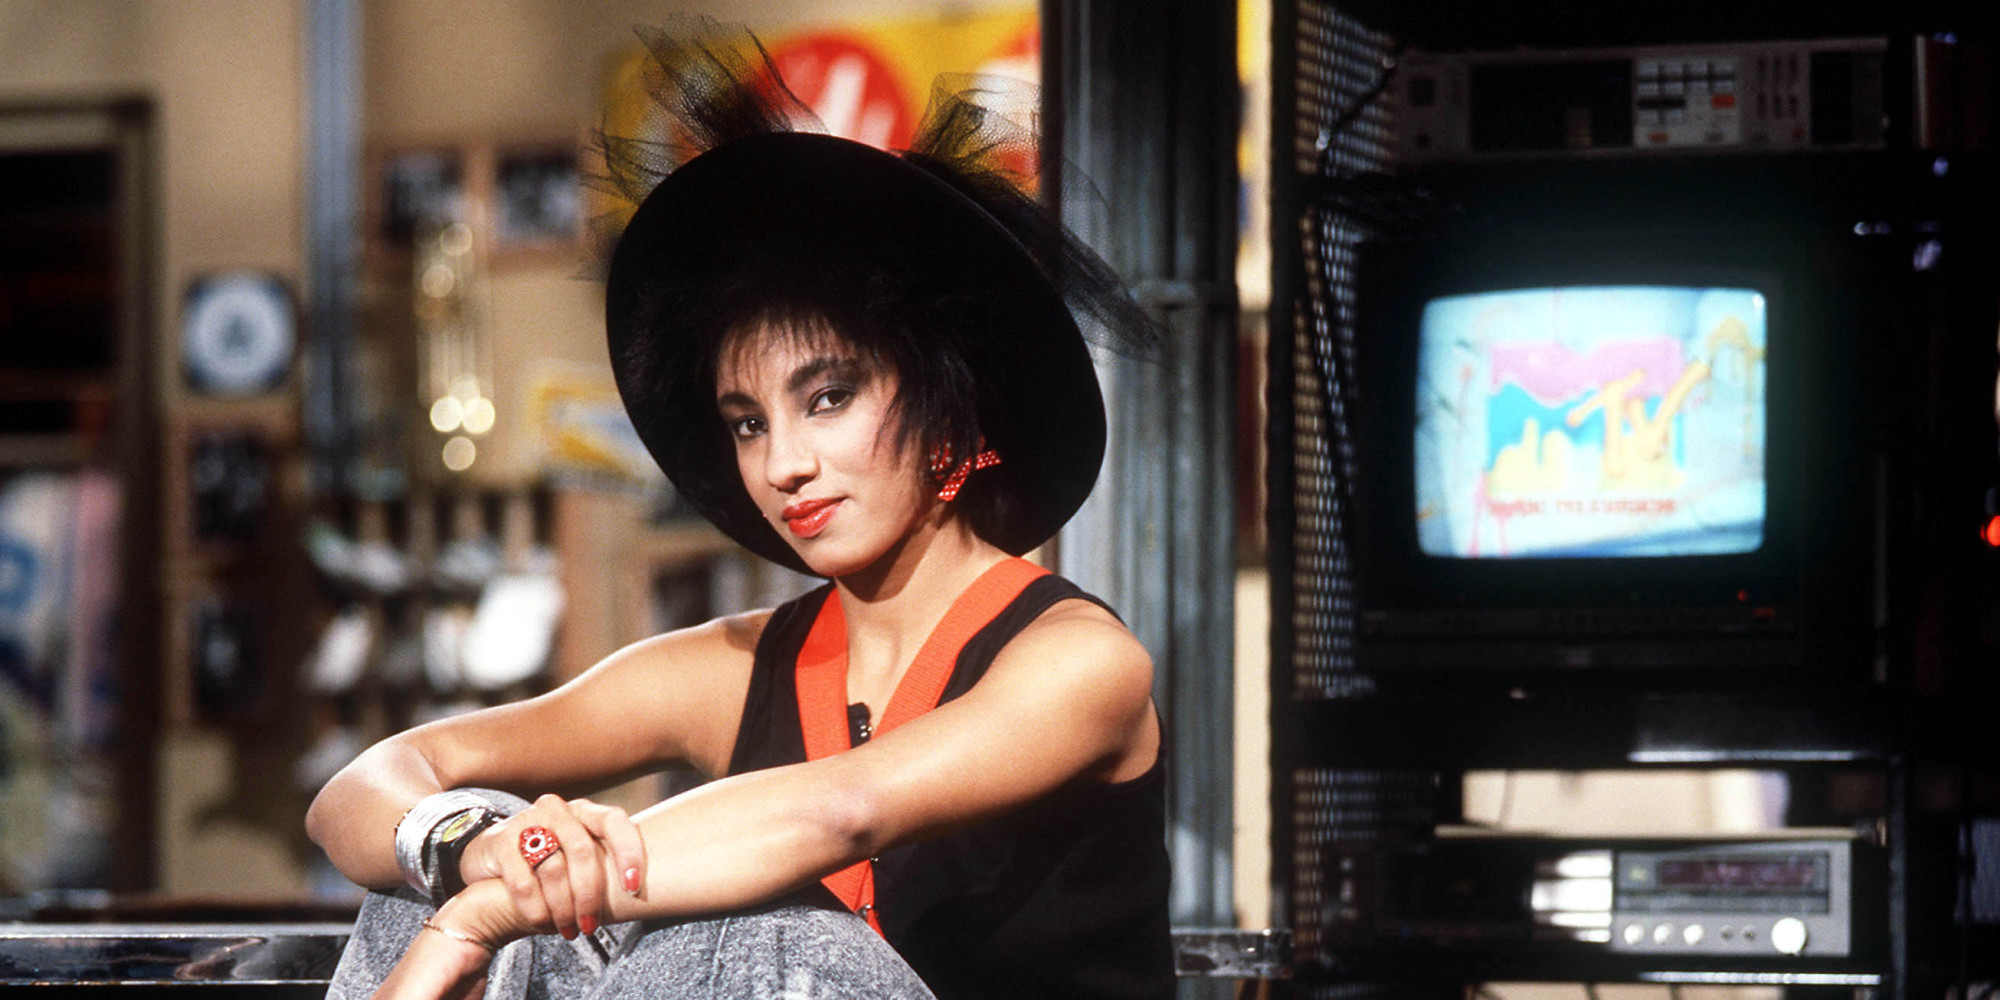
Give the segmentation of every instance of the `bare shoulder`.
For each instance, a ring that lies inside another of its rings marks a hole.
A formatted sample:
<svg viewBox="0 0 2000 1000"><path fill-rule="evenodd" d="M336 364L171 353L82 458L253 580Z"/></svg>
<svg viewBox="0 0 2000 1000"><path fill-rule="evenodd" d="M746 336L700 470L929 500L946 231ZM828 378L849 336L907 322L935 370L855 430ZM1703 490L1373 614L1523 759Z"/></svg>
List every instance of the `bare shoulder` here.
<svg viewBox="0 0 2000 1000"><path fill-rule="evenodd" d="M989 693L1045 722L1037 730L1047 733L1046 719L1065 719L1062 729L1084 746L1091 762L1083 772L1100 781L1119 782L1136 778L1152 767L1160 749L1160 734L1152 700L1153 662L1143 645L1115 615L1088 600L1068 599L1051 606L1005 645L976 689L990 685Z"/></svg>
<svg viewBox="0 0 2000 1000"><path fill-rule="evenodd" d="M1115 615L1095 603L1080 599L1066 599L1053 604L1009 642L996 658L991 671L1009 675L1026 674L1063 689L1068 697L1087 696L1113 715L1128 715L1149 706L1154 663L1143 645Z"/></svg>
<svg viewBox="0 0 2000 1000"><path fill-rule="evenodd" d="M1054 603L1021 631L1014 641L1035 644L1054 642L1081 644L1080 652L1122 660L1134 659L1143 660L1150 667L1150 657L1128 627L1115 615L1099 604L1080 598L1068 598Z"/></svg>

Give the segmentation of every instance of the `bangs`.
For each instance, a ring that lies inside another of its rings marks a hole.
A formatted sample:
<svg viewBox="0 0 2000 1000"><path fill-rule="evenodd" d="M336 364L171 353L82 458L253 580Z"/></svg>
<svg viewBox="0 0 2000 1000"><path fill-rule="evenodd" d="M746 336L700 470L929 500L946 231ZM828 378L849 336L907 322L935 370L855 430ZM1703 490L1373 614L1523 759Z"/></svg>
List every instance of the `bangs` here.
<svg viewBox="0 0 2000 1000"><path fill-rule="evenodd" d="M982 401L988 396L970 370L963 344L984 331L969 328L964 298L930 294L894 277L900 265L887 261L830 263L823 249L797 256L766 245L739 258L740 264L720 280L696 326L709 398L713 399L722 362L759 343L801 348L813 353L853 357L877 374L895 375L897 383L888 426L900 447L917 446L922 454L976 455L982 431Z"/></svg>
<svg viewBox="0 0 2000 1000"><path fill-rule="evenodd" d="M741 324L723 332L718 349L718 371L733 364L742 365L746 354L765 349L793 350L801 354L851 361L874 374L886 373L890 366L877 352L839 333L829 319L819 313L793 309L771 309L755 315Z"/></svg>

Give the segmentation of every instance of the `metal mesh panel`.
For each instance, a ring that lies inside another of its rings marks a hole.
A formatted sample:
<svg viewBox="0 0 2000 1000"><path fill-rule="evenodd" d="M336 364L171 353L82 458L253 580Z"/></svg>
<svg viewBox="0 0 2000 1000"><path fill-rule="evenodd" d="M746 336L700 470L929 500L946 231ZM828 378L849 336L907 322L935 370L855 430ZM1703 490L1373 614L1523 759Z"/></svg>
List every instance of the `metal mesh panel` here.
<svg viewBox="0 0 2000 1000"><path fill-rule="evenodd" d="M1310 207L1301 218L1301 239L1306 243L1306 297L1295 313L1293 388L1294 494L1293 554L1294 600L1290 621L1294 630L1293 681L1295 698L1335 697L1354 693L1366 680L1353 674L1354 592L1352 557L1349 544L1355 469L1348 400L1352 399L1352 257L1360 231L1334 211Z"/></svg>
<svg viewBox="0 0 2000 1000"><path fill-rule="evenodd" d="M1351 867L1352 854L1339 848L1384 840L1406 841L1429 835L1435 820L1436 776L1428 772L1297 768L1293 771L1295 840L1293 845L1295 917L1295 948L1300 955L1318 954L1336 941L1338 925L1363 920L1367 916L1353 911L1354 892L1342 885L1356 876Z"/></svg>
<svg viewBox="0 0 2000 1000"><path fill-rule="evenodd" d="M1291 704L1364 694L1371 681L1355 671L1355 572L1350 545L1355 496L1367 471L1358 469L1350 408L1354 395L1355 254L1369 227L1349 206L1368 202L1367 190L1389 168L1391 114L1381 100L1389 71L1390 39L1323 3L1298 3L1293 151L1301 203L1278 208L1296 213L1300 272L1292 276L1293 312L1289 370L1275 374L1291 392L1291 606L1275 611L1290 634ZM1410 771L1283 767L1290 785L1289 904L1297 957L1307 965L1338 950L1344 932L1370 925L1372 915L1355 912L1354 861L1371 844L1428 837L1436 821L1436 774ZM1308 977L1299 983L1301 995L1342 1000L1386 1000L1408 994L1407 985L1313 982ZM1303 749L1279 748L1297 760Z"/></svg>
<svg viewBox="0 0 2000 1000"><path fill-rule="evenodd" d="M1329 202L1321 186L1337 178L1385 168L1388 157L1388 112L1376 100L1386 67L1390 41L1326 5L1299 4L1295 149L1307 202L1299 221L1304 267L1293 328L1292 390L1295 518L1292 528L1294 605L1289 611L1294 637L1294 694L1302 699L1352 694L1354 613L1351 555L1348 545L1355 472L1347 400L1352 398L1353 249L1365 233L1360 221Z"/></svg>
<svg viewBox="0 0 2000 1000"><path fill-rule="evenodd" d="M1381 170L1387 163L1392 135L1388 109L1372 98L1382 79L1392 47L1390 37L1370 29L1330 5L1303 0L1297 6L1298 19L1295 168L1304 175Z"/></svg>

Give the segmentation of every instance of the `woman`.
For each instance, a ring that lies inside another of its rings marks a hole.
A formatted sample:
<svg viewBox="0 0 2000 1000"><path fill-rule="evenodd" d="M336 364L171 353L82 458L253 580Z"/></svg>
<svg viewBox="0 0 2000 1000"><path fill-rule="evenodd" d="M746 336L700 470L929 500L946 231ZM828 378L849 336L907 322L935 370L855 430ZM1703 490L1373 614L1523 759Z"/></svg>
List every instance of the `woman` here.
<svg viewBox="0 0 2000 1000"><path fill-rule="evenodd" d="M761 556L833 581L796 602L641 641L545 696L419 727L374 746L326 785L307 816L308 831L350 879L387 892L370 894L334 993L433 996L537 990L547 994L1162 997L1173 990L1167 937L1160 724L1150 699L1151 661L1114 613L1017 556L1049 539L1089 493L1104 447L1102 403L1074 310L1117 345L1144 345L1150 328L1101 263L1066 235L1004 170L1007 124L956 95L935 100L911 152L895 155L789 127L805 115L750 39L686 25L648 38L661 70L655 86L672 142L606 141L609 185L640 202L610 258L606 310L615 370L633 423L681 494L722 530ZM719 779L633 816L571 794L686 761Z"/></svg>

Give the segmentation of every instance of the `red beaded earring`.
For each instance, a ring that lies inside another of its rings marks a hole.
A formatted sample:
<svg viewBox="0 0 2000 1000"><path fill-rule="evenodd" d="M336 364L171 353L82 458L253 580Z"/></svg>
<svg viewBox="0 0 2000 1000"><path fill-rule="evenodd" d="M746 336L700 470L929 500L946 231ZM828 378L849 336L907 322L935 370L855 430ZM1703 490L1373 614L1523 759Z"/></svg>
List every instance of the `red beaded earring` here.
<svg viewBox="0 0 2000 1000"><path fill-rule="evenodd" d="M973 471L984 469L1000 464L1001 459L998 453L984 447L985 442L982 436L979 441L980 452L973 458L960 463L954 468L949 445L941 444L934 448L930 464L932 475L943 480L937 495L940 500L948 503L954 500Z"/></svg>

